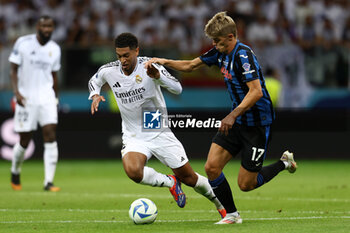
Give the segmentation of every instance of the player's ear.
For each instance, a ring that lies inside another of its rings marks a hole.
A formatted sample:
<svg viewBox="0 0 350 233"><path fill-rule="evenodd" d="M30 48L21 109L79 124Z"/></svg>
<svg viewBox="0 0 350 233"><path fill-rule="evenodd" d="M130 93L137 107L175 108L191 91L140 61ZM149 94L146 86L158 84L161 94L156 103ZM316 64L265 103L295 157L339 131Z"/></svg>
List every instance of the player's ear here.
<svg viewBox="0 0 350 233"><path fill-rule="evenodd" d="M231 33L230 32L227 36L228 40L231 41L235 38L233 34Z"/></svg>
<svg viewBox="0 0 350 233"><path fill-rule="evenodd" d="M138 57L139 53L139 47L137 47L136 50L136 54Z"/></svg>

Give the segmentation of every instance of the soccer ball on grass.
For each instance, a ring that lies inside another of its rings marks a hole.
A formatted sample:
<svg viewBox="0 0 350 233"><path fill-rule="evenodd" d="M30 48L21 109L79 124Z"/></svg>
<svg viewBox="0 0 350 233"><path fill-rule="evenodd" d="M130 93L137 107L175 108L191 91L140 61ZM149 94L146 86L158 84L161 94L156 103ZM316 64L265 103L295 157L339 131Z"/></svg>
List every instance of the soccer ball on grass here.
<svg viewBox="0 0 350 233"><path fill-rule="evenodd" d="M140 198L136 200L130 205L129 211L129 215L132 221L136 224L149 224L154 222L157 216L158 211L156 205L150 200L146 198Z"/></svg>

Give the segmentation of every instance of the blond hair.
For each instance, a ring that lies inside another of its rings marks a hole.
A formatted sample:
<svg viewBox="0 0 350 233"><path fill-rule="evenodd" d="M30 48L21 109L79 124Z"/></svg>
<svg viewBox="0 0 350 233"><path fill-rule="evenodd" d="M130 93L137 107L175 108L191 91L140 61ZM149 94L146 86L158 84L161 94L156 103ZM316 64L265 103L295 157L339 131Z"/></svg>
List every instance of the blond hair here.
<svg viewBox="0 0 350 233"><path fill-rule="evenodd" d="M231 33L236 37L237 36L237 32L236 25L233 19L224 12L219 12L210 19L206 25L204 30L207 37L211 38L212 39L217 38L221 36L226 36Z"/></svg>

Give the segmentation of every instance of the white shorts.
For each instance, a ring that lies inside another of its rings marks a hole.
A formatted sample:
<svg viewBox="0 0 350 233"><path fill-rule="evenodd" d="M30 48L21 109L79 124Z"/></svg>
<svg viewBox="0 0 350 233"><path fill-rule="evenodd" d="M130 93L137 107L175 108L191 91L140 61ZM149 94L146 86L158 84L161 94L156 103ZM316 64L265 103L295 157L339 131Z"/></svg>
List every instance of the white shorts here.
<svg viewBox="0 0 350 233"><path fill-rule="evenodd" d="M175 136L172 132L164 132L166 133L161 133L156 137L150 141L143 141L139 139L133 138L123 138L123 147L121 151L122 157L129 152L138 152L144 154L148 160L154 155L157 159L165 165L173 169L181 167L187 163L188 159L185 151L181 143Z"/></svg>
<svg viewBox="0 0 350 233"><path fill-rule="evenodd" d="M23 107L16 103L14 121L14 128L15 132L28 132L33 131L37 129L38 123L42 126L50 124L57 124L58 120L57 106L56 103L41 105L36 105L28 104L24 107Z"/></svg>

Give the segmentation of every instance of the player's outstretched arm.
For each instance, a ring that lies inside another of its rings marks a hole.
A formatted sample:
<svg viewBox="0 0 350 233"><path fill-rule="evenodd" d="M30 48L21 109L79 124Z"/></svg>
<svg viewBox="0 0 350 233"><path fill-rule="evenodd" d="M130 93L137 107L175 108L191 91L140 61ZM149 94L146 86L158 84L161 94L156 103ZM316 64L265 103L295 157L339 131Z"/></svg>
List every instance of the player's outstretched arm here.
<svg viewBox="0 0 350 233"><path fill-rule="evenodd" d="M152 66L152 63L163 65L175 70L185 72L190 72L197 69L202 65L204 64L198 56L197 58L196 58L192 60L175 60L160 58L153 58L146 62L145 65L146 70Z"/></svg>
<svg viewBox="0 0 350 233"><path fill-rule="evenodd" d="M91 113L92 115L96 112L98 111L99 104L101 101L105 102L105 100L104 96L101 96L97 94L95 94L92 98L93 102L92 100L91 107Z"/></svg>

